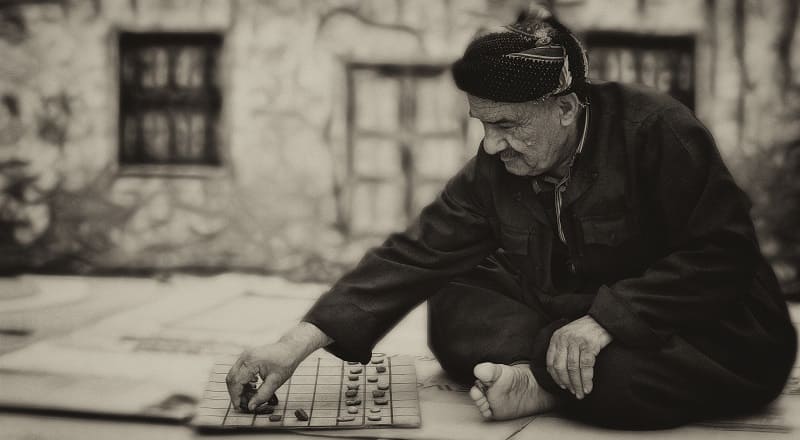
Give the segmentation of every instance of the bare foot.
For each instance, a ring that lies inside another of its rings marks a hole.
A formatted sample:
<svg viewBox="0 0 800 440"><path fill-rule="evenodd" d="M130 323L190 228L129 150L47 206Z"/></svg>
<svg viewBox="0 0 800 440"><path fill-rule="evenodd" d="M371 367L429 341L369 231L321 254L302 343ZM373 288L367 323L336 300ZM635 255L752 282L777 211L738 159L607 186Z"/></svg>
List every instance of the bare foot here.
<svg viewBox="0 0 800 440"><path fill-rule="evenodd" d="M528 364L508 365L490 363L486 362L476 365L473 371L476 378L485 385L485 392L477 386L473 386L469 394L485 419L506 420L554 410L558 403L557 399L538 385L532 373Z"/></svg>

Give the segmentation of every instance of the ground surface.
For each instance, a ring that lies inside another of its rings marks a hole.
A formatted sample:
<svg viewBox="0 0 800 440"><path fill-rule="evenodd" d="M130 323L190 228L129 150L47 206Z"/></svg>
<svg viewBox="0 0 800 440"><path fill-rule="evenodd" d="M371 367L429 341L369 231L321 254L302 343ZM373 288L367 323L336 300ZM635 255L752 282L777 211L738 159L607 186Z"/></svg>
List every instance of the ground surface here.
<svg viewBox="0 0 800 440"><path fill-rule="evenodd" d="M30 276L0 279L0 403L11 411L0 414L0 430L4 439L57 439L113 438L117 440L148 438L184 439L201 437L179 421L191 416L215 359L252 345L274 341L281 332L299 319L317 296L326 289L324 285L290 283L279 278L237 274L227 274L211 277L175 276L167 279ZM471 403L465 389L447 380L425 344L426 314L423 306L413 312L376 347L376 351L415 356L423 421L420 429L305 433L300 435L324 435L430 439L478 439L621 438L664 438L787 439L800 438L800 394L796 377L782 397L767 412L745 420L721 421L664 431L636 433L596 429L554 416L532 417L504 423L485 423ZM298 434L269 433L257 437L282 438ZM800 305L792 306L795 321L800 323Z"/></svg>

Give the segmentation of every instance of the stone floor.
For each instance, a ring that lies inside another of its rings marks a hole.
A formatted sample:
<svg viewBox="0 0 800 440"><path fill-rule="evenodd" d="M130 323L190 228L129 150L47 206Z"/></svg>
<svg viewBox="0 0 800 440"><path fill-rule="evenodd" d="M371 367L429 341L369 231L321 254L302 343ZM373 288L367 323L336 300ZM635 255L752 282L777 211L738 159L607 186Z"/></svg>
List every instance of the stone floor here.
<svg viewBox="0 0 800 440"><path fill-rule="evenodd" d="M177 275L166 279L91 277L26 276L0 279L0 406L8 410L0 414L0 437L12 439L138 439L142 438L185 439L209 436L194 433L183 421L193 410L193 402L200 395L214 358L240 351L243 347L272 341L299 318L326 286L291 283L279 278L239 274L225 274L211 277ZM416 356L423 424L421 429L254 434L259 437L282 438L296 435L432 439L479 439L620 438L663 438L788 439L800 437L800 394L796 377L791 386L793 392L782 396L767 412L746 420L718 421L671 430L641 433L598 429L552 416L531 417L504 423L484 423L462 388L446 379L425 345L426 316L424 306L415 310L377 345L376 351ZM800 303L791 306L795 322L800 322Z"/></svg>

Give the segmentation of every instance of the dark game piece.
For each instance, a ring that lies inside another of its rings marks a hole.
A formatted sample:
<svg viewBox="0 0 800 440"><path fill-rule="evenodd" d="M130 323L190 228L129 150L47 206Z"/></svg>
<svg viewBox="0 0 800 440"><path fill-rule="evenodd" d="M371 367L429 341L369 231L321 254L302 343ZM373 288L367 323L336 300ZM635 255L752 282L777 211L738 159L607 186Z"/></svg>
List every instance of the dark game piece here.
<svg viewBox="0 0 800 440"><path fill-rule="evenodd" d="M351 416L346 416L342 415L344 416L340 416L336 419L340 422L350 422L355 420L355 417Z"/></svg>
<svg viewBox="0 0 800 440"><path fill-rule="evenodd" d="M345 397L352 398L352 397L356 397L358 393L356 390L349 390L345 392Z"/></svg>
<svg viewBox="0 0 800 440"><path fill-rule="evenodd" d="M272 422L277 422L282 420L282 415L278 414L272 414L271 416L270 414L269 420Z"/></svg>
<svg viewBox="0 0 800 440"><path fill-rule="evenodd" d="M358 365L358 362L348 361L347 364L350 365Z"/></svg>
<svg viewBox="0 0 800 440"><path fill-rule="evenodd" d="M304 409L297 409L294 414L295 414L296 418L301 421L306 421L310 420L308 415Z"/></svg>
<svg viewBox="0 0 800 440"><path fill-rule="evenodd" d="M384 398L378 398L374 400L374 403L377 405L386 405L388 402L388 400Z"/></svg>
<svg viewBox="0 0 800 440"><path fill-rule="evenodd" d="M373 376L369 377L367 379L368 382L374 383L378 381L378 378Z"/></svg>
<svg viewBox="0 0 800 440"><path fill-rule="evenodd" d="M256 408L254 411L255 414L264 415L268 414L272 414L274 411L274 407L272 406L263 405L261 406Z"/></svg>
<svg viewBox="0 0 800 440"><path fill-rule="evenodd" d="M376 398L380 398L385 396L385 391L381 390L373 390L372 393L373 397Z"/></svg>
<svg viewBox="0 0 800 440"><path fill-rule="evenodd" d="M379 421L383 418L379 415L369 415L368 418L369 421Z"/></svg>
<svg viewBox="0 0 800 440"><path fill-rule="evenodd" d="M357 383L355 384L347 384L347 390L358 390L360 386L361 385Z"/></svg>
<svg viewBox="0 0 800 440"><path fill-rule="evenodd" d="M351 406L357 406L361 404L361 400L359 399L350 399L345 401L346 405Z"/></svg>
<svg viewBox="0 0 800 440"><path fill-rule="evenodd" d="M386 371L386 367L382 365L378 365L380 366L377 366L376 371L379 373L385 373Z"/></svg>

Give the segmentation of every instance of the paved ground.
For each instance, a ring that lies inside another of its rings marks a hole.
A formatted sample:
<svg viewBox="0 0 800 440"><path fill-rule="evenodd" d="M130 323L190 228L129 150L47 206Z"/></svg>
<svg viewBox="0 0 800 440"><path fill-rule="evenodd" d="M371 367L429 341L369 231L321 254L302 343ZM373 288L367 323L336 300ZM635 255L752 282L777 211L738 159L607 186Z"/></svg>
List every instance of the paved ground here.
<svg viewBox="0 0 800 440"><path fill-rule="evenodd" d="M166 421L191 414L214 359L247 346L272 341L297 320L326 286L290 283L279 278L237 274L226 274L212 277L178 276L163 280L137 278L26 276L0 280L0 405L17 408L0 415L0 437L14 439L138 439L142 438L183 439L199 437L191 429L179 423ZM728 421L664 431L636 433L596 429L552 416L528 418L506 423L483 423L463 390L445 378L425 345L426 314L423 306L414 311L376 347L376 351L416 356L424 423L420 430L349 432L347 436L361 435L391 438L443 439L452 438L498 439L601 438L670 438L781 439L800 438L800 394L796 380L793 385L795 394L783 395L770 411L747 420ZM795 321L800 323L800 303L792 306ZM257 437L284 438L294 434L261 434ZM129 418L144 416L161 418L156 422ZM311 435L333 435L328 431Z"/></svg>

